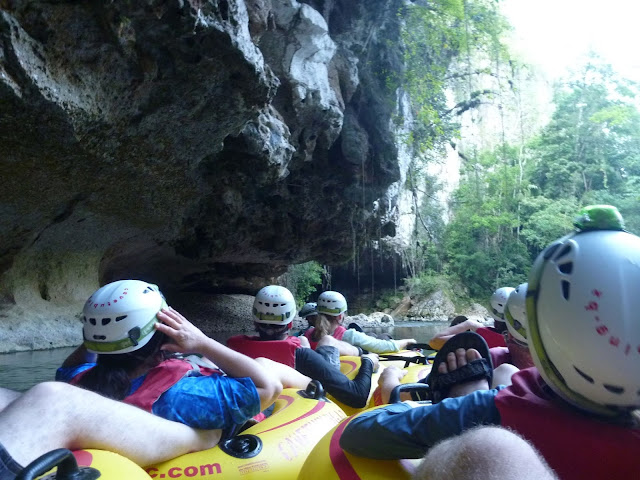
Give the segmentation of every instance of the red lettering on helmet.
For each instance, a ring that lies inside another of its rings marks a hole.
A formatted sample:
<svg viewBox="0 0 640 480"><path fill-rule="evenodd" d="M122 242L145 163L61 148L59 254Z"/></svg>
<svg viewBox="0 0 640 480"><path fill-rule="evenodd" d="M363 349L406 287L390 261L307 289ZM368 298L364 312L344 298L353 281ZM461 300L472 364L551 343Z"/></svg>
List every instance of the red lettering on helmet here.
<svg viewBox="0 0 640 480"><path fill-rule="evenodd" d="M593 301L591 302L587 303L589 304L584 308L588 311L597 311L598 309L598 303Z"/></svg>
<svg viewBox="0 0 640 480"><path fill-rule="evenodd" d="M605 335L608 331L608 327L604 325L601 325L597 327L596 330L599 335Z"/></svg>
<svg viewBox="0 0 640 480"><path fill-rule="evenodd" d="M594 295L599 298L601 296L602 292L596 289L595 289L592 291L593 295Z"/></svg>
<svg viewBox="0 0 640 480"><path fill-rule="evenodd" d="M610 337L609 342L612 345L618 347L620 342L620 339L617 337L612 337L614 336Z"/></svg>

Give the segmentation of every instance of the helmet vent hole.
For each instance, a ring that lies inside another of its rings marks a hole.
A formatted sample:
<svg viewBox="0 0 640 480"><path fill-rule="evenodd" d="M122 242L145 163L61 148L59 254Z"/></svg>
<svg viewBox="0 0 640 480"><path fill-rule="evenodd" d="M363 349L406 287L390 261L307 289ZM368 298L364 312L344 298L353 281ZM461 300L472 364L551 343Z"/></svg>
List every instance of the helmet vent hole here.
<svg viewBox="0 0 640 480"><path fill-rule="evenodd" d="M574 366L574 368L578 374L582 376L585 380L592 384L594 383L594 379L585 373L581 371L581 370Z"/></svg>
<svg viewBox="0 0 640 480"><path fill-rule="evenodd" d="M96 324L97 323L95 318L90 318L89 321L91 324L95 326Z"/></svg>
<svg viewBox="0 0 640 480"><path fill-rule="evenodd" d="M272 305L269 303L265 303L266 308L267 307L270 307Z"/></svg>
<svg viewBox="0 0 640 480"><path fill-rule="evenodd" d="M604 384L603 383L604 388L608 391L612 393L617 394L619 395L624 393L624 388L619 386Z"/></svg>
<svg viewBox="0 0 640 480"><path fill-rule="evenodd" d="M570 290L570 283L567 281L563 280L564 281L561 281L562 291L563 297L566 299L564 300L569 300Z"/></svg>
<svg viewBox="0 0 640 480"><path fill-rule="evenodd" d="M563 264L558 266L558 267L560 271L561 272L568 275L572 273L573 263L574 262L568 262Z"/></svg>
<svg viewBox="0 0 640 480"><path fill-rule="evenodd" d="M111 319L109 318L103 318L101 321L102 326L104 326L110 323Z"/></svg>
<svg viewBox="0 0 640 480"><path fill-rule="evenodd" d="M543 253L543 257L546 261L547 260L553 256L553 255L560 245L560 243L555 243L546 248L548 249L544 252Z"/></svg>
<svg viewBox="0 0 640 480"><path fill-rule="evenodd" d="M106 340L106 336L102 335L93 335L93 339L96 340Z"/></svg>
<svg viewBox="0 0 640 480"><path fill-rule="evenodd" d="M126 316L128 315L122 315L124 316L119 316L115 318L115 322L118 322L128 317Z"/></svg>
<svg viewBox="0 0 640 480"><path fill-rule="evenodd" d="M555 259L556 261L563 257L567 255L571 252L572 248L571 244L567 244L562 248L560 250L555 257Z"/></svg>

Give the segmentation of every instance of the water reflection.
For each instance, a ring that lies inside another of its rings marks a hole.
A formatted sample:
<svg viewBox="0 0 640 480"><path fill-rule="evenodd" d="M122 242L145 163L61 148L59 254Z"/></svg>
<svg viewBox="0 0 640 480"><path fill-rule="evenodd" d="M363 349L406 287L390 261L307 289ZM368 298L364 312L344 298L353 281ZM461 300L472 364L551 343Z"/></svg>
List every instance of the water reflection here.
<svg viewBox="0 0 640 480"><path fill-rule="evenodd" d="M0 354L0 387L8 388L19 391L23 391L40 382L53 380L55 376L55 371L72 351L75 347L13 353L9 354ZM433 323L404 323L391 327L379 327L368 329L366 331L377 333L388 333L394 338L400 339L405 338L414 338L421 343L425 343L437 333L448 326L448 323L435 322ZM233 332L219 332L214 335L217 341L225 342L228 337L234 334Z"/></svg>

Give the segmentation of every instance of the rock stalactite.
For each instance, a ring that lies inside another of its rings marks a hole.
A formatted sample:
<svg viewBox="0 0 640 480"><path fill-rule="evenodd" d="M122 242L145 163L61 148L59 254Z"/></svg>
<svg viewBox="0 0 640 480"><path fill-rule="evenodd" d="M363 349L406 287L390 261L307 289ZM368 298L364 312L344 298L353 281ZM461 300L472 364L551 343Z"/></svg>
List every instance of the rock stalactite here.
<svg viewBox="0 0 640 480"><path fill-rule="evenodd" d="M301 2L294 0L166 0L93 2L0 0L0 166L3 182L0 197L0 351L40 348L78 343L76 320L84 300L99 284L123 277L142 278L159 284L168 295L181 292L249 294L284 271L287 265L313 259L335 263L348 259L353 249L353 232L372 231L387 212L373 206L401 176L392 124L397 93L388 87L384 72L401 68L396 12L401 0L334 0Z"/></svg>

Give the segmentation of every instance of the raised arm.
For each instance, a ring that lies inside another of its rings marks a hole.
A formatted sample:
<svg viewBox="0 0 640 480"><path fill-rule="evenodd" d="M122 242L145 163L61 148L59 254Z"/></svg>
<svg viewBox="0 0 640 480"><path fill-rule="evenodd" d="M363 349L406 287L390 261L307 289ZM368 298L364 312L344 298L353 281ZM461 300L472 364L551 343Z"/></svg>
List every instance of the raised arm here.
<svg viewBox="0 0 640 480"><path fill-rule="evenodd" d="M261 410L270 406L282 390L282 385L275 376L253 359L232 350L207 336L199 329L173 308L168 308L158 313L158 318L162 323L156 323L156 329L171 338L175 343L165 344L162 348L169 352L197 353L202 355L214 362L230 377L250 377L257 388L261 403Z"/></svg>
<svg viewBox="0 0 640 480"><path fill-rule="evenodd" d="M483 326L480 322L468 319L461 323L447 328L428 341L428 343L434 350L440 350L447 340L459 333L467 331L474 331Z"/></svg>

